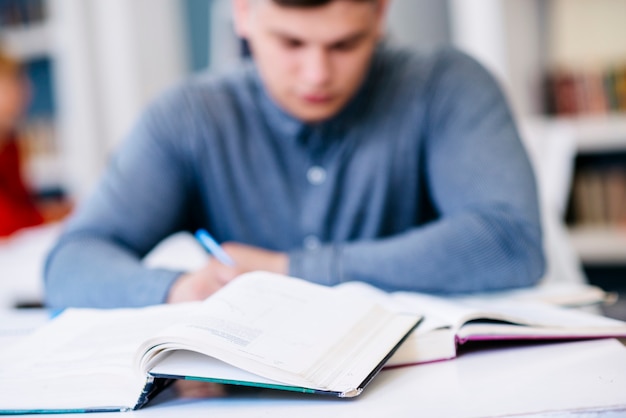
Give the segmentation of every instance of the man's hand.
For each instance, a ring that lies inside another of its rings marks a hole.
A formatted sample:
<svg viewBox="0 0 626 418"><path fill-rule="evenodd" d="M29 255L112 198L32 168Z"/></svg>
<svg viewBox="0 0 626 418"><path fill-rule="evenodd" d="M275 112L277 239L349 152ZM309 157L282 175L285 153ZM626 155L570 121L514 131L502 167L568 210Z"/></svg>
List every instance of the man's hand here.
<svg viewBox="0 0 626 418"><path fill-rule="evenodd" d="M249 271L261 270L284 274L288 272L288 258L286 254L232 242L223 244L222 247L235 262L235 266L231 267L220 263L213 257L209 263L199 270L181 275L173 284L167 298L167 303L174 303L198 300L203 300L239 275Z"/></svg>
<svg viewBox="0 0 626 418"><path fill-rule="evenodd" d="M260 270L283 274L287 274L288 270L288 258L286 254L267 250L260 248L233 242L228 242L221 245L224 249L231 257L235 262L236 266L245 271L251 271Z"/></svg>
<svg viewBox="0 0 626 418"><path fill-rule="evenodd" d="M235 277L244 272L240 269L227 266L220 263L216 259L211 259L208 264L196 271L181 275L174 283L170 289L166 303L176 303L190 301L203 300L218 290Z"/></svg>
<svg viewBox="0 0 626 418"><path fill-rule="evenodd" d="M216 383L187 380L177 380L175 383L175 389L177 397L189 399L208 398L217 398L226 396L226 391L224 386Z"/></svg>

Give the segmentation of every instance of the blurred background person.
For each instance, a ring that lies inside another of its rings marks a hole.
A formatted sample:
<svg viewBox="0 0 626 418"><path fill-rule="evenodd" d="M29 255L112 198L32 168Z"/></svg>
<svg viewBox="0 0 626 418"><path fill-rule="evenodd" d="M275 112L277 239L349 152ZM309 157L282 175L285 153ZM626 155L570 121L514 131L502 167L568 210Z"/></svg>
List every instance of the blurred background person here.
<svg viewBox="0 0 626 418"><path fill-rule="evenodd" d="M41 224L44 220L34 201L33 196L22 176L22 170L19 147L17 140L19 123L24 115L29 102L30 92L29 83L20 63L0 50L0 237L6 237L23 228Z"/></svg>

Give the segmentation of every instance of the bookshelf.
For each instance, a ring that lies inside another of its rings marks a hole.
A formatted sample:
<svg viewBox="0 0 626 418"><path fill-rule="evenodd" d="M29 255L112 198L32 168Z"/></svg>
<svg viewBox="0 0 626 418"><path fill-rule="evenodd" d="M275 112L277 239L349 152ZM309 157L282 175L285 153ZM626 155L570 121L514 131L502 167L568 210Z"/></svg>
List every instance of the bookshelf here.
<svg viewBox="0 0 626 418"><path fill-rule="evenodd" d="M569 209L566 219L568 223L573 244L580 254L583 263L590 265L626 265L626 195L626 117L616 114L603 117L587 117L568 121L575 135L577 142L577 153L574 163L574 172Z"/></svg>
<svg viewBox="0 0 626 418"><path fill-rule="evenodd" d="M569 125L573 131L579 152L584 153L592 153L618 151L626 150L626 113L614 113L603 115L591 115L575 118L556 118L554 123L564 123Z"/></svg>
<svg viewBox="0 0 626 418"><path fill-rule="evenodd" d="M464 0L449 0L452 37L454 44L475 56L494 72L503 85L522 124L529 120L543 125L547 129L556 127L568 132L575 146L575 158L566 219L571 241L585 266L626 266L626 229L621 221L603 219L581 222L572 218L573 206L581 206L581 200L595 212L615 212L616 203L621 197L616 196L616 189L626 188L617 186L621 173L626 178L626 44L626 28L621 21L626 12L626 2L619 0L599 0L592 2L574 2L566 0L487 0L477 3ZM568 74L572 83L558 98L566 104L565 109L555 110L552 86L547 82L557 74ZM610 74L621 74L621 81L614 82L608 92L602 91ZM595 185L580 198L581 180ZM610 186L598 177L612 177ZM586 176L597 179L589 181Z"/></svg>
<svg viewBox="0 0 626 418"><path fill-rule="evenodd" d="M570 237L574 246L581 256L583 263L592 266L612 266L626 264L626 227L588 226L578 226L570 228Z"/></svg>

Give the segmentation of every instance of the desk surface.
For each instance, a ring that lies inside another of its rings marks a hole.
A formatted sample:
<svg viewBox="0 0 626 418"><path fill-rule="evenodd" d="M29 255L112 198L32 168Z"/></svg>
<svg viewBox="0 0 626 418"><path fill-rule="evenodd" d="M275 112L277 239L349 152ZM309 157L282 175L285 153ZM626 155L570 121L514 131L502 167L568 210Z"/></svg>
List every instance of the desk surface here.
<svg viewBox="0 0 626 418"><path fill-rule="evenodd" d="M244 396L196 401L172 400L156 404L131 414L140 416L179 417L182 412L188 417L218 416L223 413L230 417L256 416L262 413L272 417L305 417L309 416L356 417L390 416L395 417L463 417L548 415L553 416L576 415L586 410L585 417L600 416L607 417L626 416L626 348L616 340L540 344L494 348L483 348L464 353L455 360L383 371L359 398L351 400L330 399L272 391L252 392Z"/></svg>
<svg viewBox="0 0 626 418"><path fill-rule="evenodd" d="M381 416L402 417L469 417L502 416L594 417L613 418L626 416L626 348L617 340L605 339L593 341L550 343L481 347L463 353L455 360L387 370L382 371L359 398L348 400L267 390L249 390L224 398L196 400L174 399L163 393L142 410L123 413L89 414L90 417L100 416L108 418L123 417L196 417L217 416L242 417L256 416L281 417L377 417ZM39 319L33 317L26 320L28 326ZM76 418L76 414L55 416ZM3 316L0 320L4 326L7 316Z"/></svg>

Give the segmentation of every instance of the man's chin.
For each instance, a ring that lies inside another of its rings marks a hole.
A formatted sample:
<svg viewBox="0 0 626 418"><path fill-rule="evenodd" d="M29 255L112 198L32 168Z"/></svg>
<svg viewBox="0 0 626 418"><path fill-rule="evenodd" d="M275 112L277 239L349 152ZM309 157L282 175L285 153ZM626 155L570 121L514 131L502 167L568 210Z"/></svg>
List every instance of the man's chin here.
<svg viewBox="0 0 626 418"><path fill-rule="evenodd" d="M303 122L312 124L316 123L320 123L332 118L342 109L337 106L325 106L317 105L315 106L305 106L294 109L290 112L292 115Z"/></svg>

